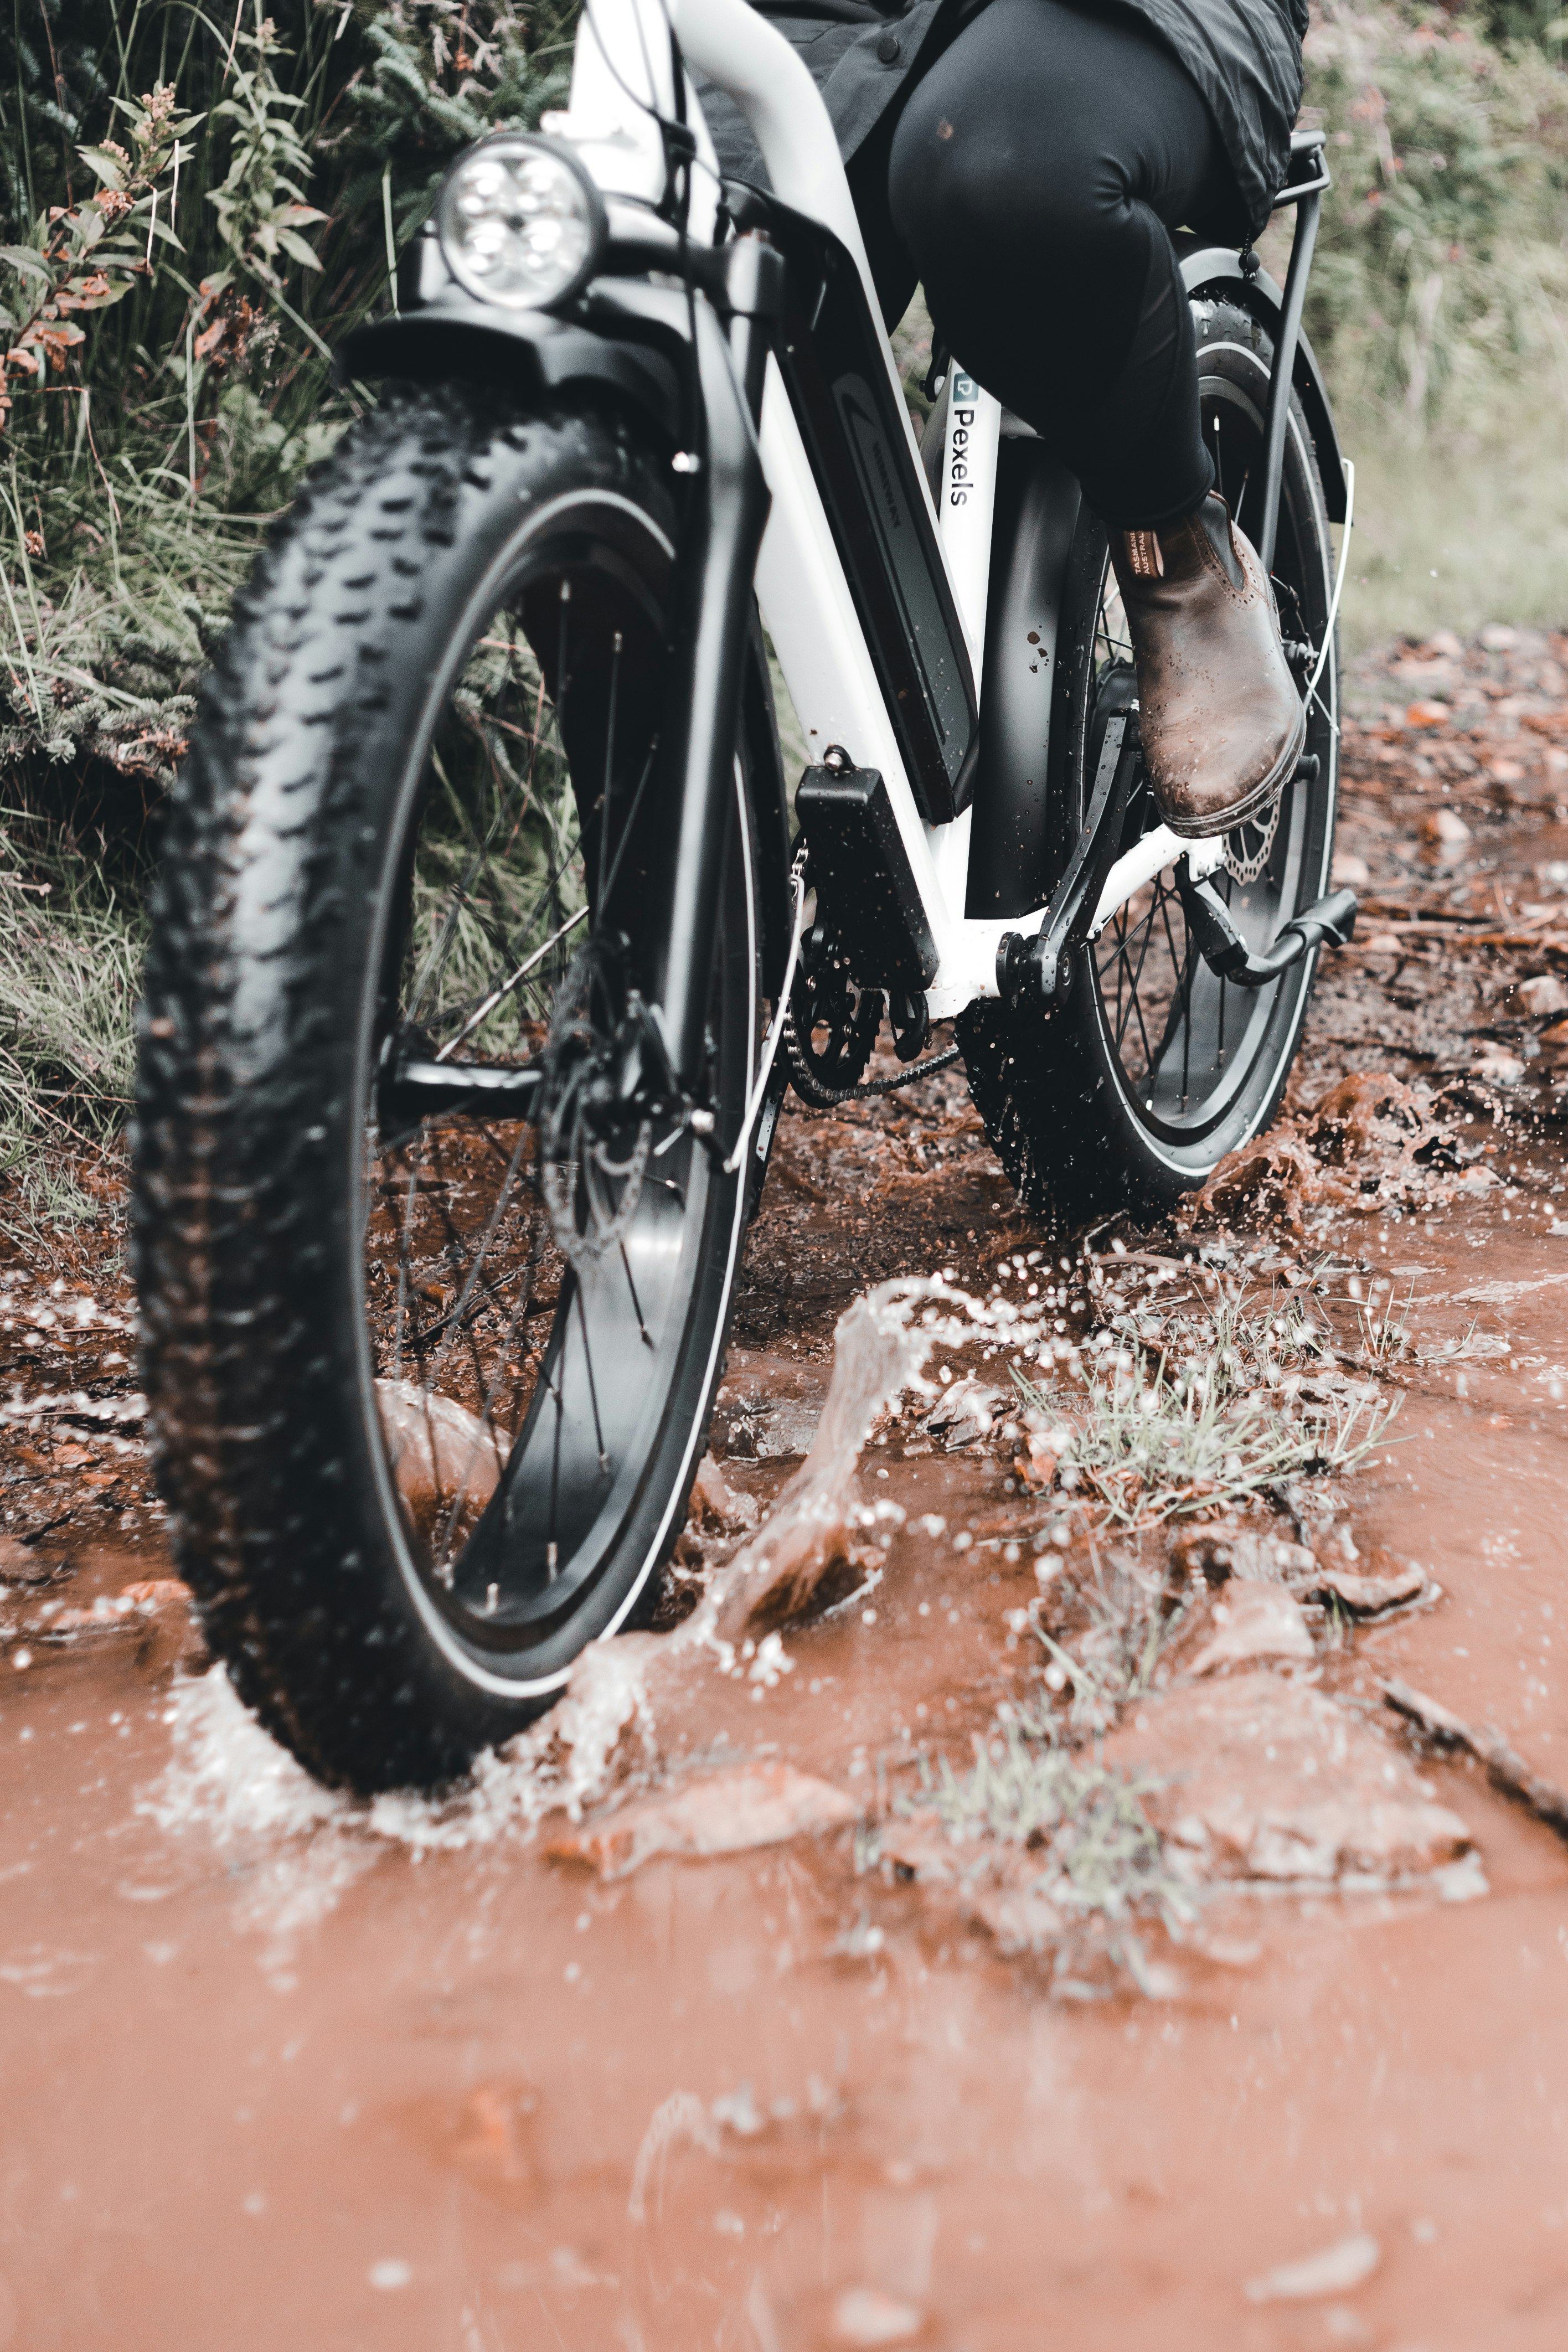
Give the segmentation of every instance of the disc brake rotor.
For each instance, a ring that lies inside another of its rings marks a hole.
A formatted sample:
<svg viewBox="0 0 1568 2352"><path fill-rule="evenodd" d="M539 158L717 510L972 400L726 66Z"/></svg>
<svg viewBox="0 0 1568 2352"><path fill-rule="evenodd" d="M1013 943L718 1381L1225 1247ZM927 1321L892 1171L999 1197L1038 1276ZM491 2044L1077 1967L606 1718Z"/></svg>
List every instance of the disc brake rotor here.
<svg viewBox="0 0 1568 2352"><path fill-rule="evenodd" d="M627 993L618 943L595 939L578 952L558 993L544 1056L543 1107L540 1122L539 1161L541 1189L562 1254L580 1273L621 1244L637 1212L652 1145L653 1121L629 1103L623 1076L638 1060L647 1034L645 1010L634 992Z"/></svg>
<svg viewBox="0 0 1568 2352"><path fill-rule="evenodd" d="M1271 853L1278 830L1284 794L1282 789L1261 817L1249 820L1225 835L1224 866L1239 883L1251 883L1261 875Z"/></svg>

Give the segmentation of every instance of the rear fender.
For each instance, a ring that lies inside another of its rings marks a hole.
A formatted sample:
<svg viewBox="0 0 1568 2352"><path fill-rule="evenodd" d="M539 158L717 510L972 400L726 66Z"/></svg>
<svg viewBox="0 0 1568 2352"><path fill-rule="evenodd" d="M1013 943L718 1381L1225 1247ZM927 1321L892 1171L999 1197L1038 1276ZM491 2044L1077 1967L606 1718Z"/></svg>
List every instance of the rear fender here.
<svg viewBox="0 0 1568 2352"><path fill-rule="evenodd" d="M1210 293L1246 310L1272 335L1277 335L1284 298L1279 284L1260 268L1248 277L1235 248L1202 245L1192 237L1175 238L1186 289L1193 299ZM1293 372L1293 387L1315 447L1329 521L1342 524L1346 518L1347 496L1341 450L1321 370L1304 332L1299 339Z"/></svg>

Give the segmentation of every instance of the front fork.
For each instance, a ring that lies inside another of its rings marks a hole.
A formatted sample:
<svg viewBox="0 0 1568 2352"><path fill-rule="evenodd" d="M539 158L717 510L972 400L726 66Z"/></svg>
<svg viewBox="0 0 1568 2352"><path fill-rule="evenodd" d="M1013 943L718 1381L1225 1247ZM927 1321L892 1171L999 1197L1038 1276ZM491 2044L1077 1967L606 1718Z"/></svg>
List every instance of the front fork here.
<svg viewBox="0 0 1568 2352"><path fill-rule="evenodd" d="M755 566L770 503L757 438L766 358L782 300L784 265L773 247L752 234L703 258L717 299L728 312L728 332L712 303L697 294L691 303L697 424L684 466L693 478L680 554L677 648L690 649L672 683L668 763L673 836L668 929L652 977L655 1017L676 1086L688 1101L700 1094L706 1059L713 954L734 773Z"/></svg>

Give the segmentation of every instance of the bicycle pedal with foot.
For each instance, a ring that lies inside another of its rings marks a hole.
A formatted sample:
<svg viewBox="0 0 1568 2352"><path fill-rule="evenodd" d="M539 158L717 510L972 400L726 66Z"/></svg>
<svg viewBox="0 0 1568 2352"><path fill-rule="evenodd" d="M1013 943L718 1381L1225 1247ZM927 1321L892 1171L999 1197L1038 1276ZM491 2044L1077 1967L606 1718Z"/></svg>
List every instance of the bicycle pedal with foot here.
<svg viewBox="0 0 1568 2352"><path fill-rule="evenodd" d="M1068 996L1079 952L1098 935L1100 906L1116 863L1123 816L1139 780L1137 710L1110 719L1088 823L1068 869L1034 937L1008 932L1000 942L997 954L998 993L1011 1005L1031 999L1046 1008ZM1210 864L1192 872L1193 856L1214 856L1217 844L1196 845L1173 866L1192 941L1212 971L1237 985L1256 989L1267 986L1319 946L1344 946L1352 938L1358 905L1353 892L1343 888L1309 905L1283 925L1268 950L1252 951L1209 878ZM1304 754L1288 783L1307 789L1317 782L1321 763L1317 754Z"/></svg>

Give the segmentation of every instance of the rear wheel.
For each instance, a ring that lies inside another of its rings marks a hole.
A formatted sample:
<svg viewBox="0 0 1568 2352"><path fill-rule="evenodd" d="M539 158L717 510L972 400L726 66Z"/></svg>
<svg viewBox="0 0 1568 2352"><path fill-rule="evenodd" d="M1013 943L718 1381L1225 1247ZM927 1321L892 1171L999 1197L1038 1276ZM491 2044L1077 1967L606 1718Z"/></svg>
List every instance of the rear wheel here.
<svg viewBox="0 0 1568 2352"><path fill-rule="evenodd" d="M651 1050L641 995L658 952L656 760L670 661L674 531L668 467L611 415L522 418L489 395L453 387L395 396L341 449L275 541L218 662L172 821L149 960L137 1154L137 1243L153 1426L182 1566L241 1695L320 1777L363 1790L447 1781L549 1704L584 1643L645 1614L681 1523L717 1379L745 1226L744 1187L672 1109L624 1109L624 1075ZM758 908L744 775L738 759L710 1002L709 1086L721 1139L740 1126L758 1033ZM543 1073L543 1097L524 1102L516 1069Z"/></svg>
<svg viewBox="0 0 1568 2352"><path fill-rule="evenodd" d="M1067 1002L1050 1009L986 1003L971 1008L961 1025L973 1093L1004 1166L1032 1211L1049 1221L1072 1222L1114 1207L1163 1212L1274 1117L1297 1049L1316 961L1310 956L1264 990L1247 992L1213 974L1188 937L1173 863L1145 885L1080 957ZM1071 554L1053 724L1053 807L1061 814L1057 870L1060 872L1082 827L1109 714L1127 702L1131 655L1102 523L1083 509ZM1231 834L1217 886L1248 945L1266 948L1289 919L1329 888L1337 787L1337 653L1331 644L1309 702L1306 750L1319 761L1315 782L1293 781L1267 818ZM1272 349L1263 329L1233 304L1203 299L1194 303L1203 423L1221 488L1243 530L1257 527L1261 502L1258 482ZM1302 412L1291 403L1274 574L1283 631L1304 695L1328 622L1334 562L1321 484ZM1145 782L1129 802L1121 846L1127 850L1161 822Z"/></svg>

